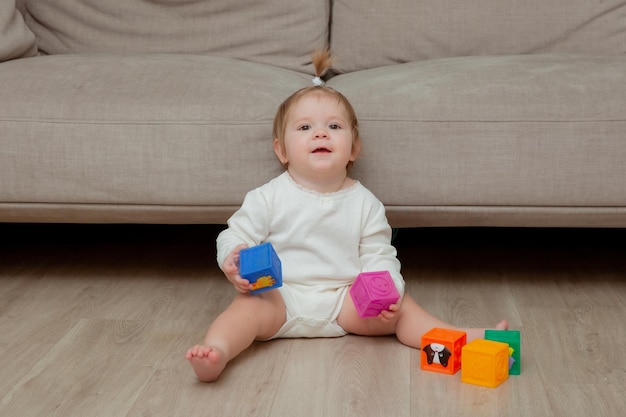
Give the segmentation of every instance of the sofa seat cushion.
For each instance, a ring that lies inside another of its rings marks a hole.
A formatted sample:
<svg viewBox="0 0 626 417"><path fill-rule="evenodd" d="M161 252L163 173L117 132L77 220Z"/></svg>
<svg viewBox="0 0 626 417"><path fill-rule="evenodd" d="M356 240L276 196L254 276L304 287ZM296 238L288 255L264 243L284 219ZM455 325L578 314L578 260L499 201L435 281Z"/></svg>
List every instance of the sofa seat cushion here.
<svg viewBox="0 0 626 417"><path fill-rule="evenodd" d="M626 125L626 56L590 56L549 54L543 55L451 58L417 62L340 75L330 80L329 85L344 93L352 102L359 117L364 145L362 159L354 164L354 176L361 178L388 206L397 208L422 206L601 207L626 207L626 149L624 145Z"/></svg>
<svg viewBox="0 0 626 417"><path fill-rule="evenodd" d="M0 89L9 100L0 100L0 195L5 203L60 204L194 206L234 207L240 204L246 192L282 171L272 149L272 123L277 106L295 90L311 83L310 76L261 64L224 58L186 55L151 54L143 55L82 54L43 56L6 62L0 65ZM224 221L227 217L222 213L216 220Z"/></svg>

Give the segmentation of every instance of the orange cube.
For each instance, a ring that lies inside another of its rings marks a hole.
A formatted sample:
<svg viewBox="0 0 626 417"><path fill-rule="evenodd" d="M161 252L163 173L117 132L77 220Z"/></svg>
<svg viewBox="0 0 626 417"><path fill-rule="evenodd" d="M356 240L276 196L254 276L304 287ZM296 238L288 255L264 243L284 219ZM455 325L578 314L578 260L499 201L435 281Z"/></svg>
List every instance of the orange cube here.
<svg viewBox="0 0 626 417"><path fill-rule="evenodd" d="M434 328L422 336L421 369L431 371L449 374L455 374L461 367L461 358L462 348L466 343L466 332L439 328Z"/></svg>
<svg viewBox="0 0 626 417"><path fill-rule="evenodd" d="M504 381L509 378L509 345L505 343L481 339L477 339L464 346L462 350L463 364L461 375L461 382L494 388Z"/></svg>

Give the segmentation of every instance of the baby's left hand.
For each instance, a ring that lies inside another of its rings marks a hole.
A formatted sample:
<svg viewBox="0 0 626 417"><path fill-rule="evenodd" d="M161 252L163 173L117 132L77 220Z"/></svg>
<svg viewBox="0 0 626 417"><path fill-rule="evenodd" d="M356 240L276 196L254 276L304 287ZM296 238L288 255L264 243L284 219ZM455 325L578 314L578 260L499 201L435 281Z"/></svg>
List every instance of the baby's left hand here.
<svg viewBox="0 0 626 417"><path fill-rule="evenodd" d="M392 321L397 318L397 315L400 309L400 301L398 301L398 303L390 305L388 310L382 310L378 317L384 320L388 321Z"/></svg>

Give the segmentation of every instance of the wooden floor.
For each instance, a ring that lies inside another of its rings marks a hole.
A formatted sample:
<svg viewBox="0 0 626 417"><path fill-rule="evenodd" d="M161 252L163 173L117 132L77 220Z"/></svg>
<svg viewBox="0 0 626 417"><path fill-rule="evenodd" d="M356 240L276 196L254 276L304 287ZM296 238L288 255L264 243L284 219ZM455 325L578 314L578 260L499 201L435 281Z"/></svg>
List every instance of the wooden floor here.
<svg viewBox="0 0 626 417"><path fill-rule="evenodd" d="M123 226L0 225L0 416L315 416L326 417L343 416L623 416L626 408L626 230L567 230L469 229L401 230L396 240L409 293L430 311L453 323L470 326L490 325L505 317L522 335L522 372L494 389L460 383L460 372L452 377L419 370L419 352L399 344L393 337L369 338L350 336L336 339L286 340L255 344L231 364L216 384L198 383L183 356L187 348L202 339L209 323L229 302L235 292L215 266L213 243L217 229L213 226Z"/></svg>

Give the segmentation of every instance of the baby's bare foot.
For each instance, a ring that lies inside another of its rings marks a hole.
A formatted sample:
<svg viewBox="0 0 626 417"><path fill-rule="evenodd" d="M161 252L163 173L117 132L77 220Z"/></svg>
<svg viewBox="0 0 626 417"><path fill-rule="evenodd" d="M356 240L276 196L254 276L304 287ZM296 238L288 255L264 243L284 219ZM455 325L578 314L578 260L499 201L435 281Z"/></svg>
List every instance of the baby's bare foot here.
<svg viewBox="0 0 626 417"><path fill-rule="evenodd" d="M484 339L484 334L486 329L480 328L470 328L465 330L467 334L467 344L473 340L478 339ZM506 320L502 320L494 326L493 329L498 330L509 330L509 325Z"/></svg>
<svg viewBox="0 0 626 417"><path fill-rule="evenodd" d="M507 330L509 329L509 325L507 321L506 320L502 320L493 328L496 330Z"/></svg>
<svg viewBox="0 0 626 417"><path fill-rule="evenodd" d="M222 351L214 347L202 345L196 345L188 350L186 354L186 358L190 363L199 380L206 382L211 382L217 379L225 367L227 363L226 357Z"/></svg>

